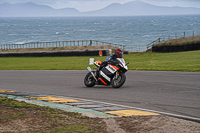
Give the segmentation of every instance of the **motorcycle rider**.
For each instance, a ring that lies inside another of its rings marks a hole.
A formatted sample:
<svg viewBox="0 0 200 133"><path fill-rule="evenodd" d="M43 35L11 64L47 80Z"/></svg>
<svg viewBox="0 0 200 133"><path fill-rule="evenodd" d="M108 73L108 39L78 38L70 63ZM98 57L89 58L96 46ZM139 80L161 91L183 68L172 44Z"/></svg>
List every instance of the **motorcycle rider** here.
<svg viewBox="0 0 200 133"><path fill-rule="evenodd" d="M96 72L98 78L100 70L108 64L117 64L118 63L116 59L118 58L122 58L123 56L123 51L120 49L116 49L112 55L106 58L106 61L103 61L100 65Z"/></svg>

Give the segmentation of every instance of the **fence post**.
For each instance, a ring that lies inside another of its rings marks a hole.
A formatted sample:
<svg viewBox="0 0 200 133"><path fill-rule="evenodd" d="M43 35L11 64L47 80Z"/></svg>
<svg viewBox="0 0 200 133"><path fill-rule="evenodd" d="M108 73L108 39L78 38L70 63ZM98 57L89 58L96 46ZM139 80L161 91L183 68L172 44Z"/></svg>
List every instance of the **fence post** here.
<svg viewBox="0 0 200 133"><path fill-rule="evenodd" d="M81 46L81 42L82 42L82 46L87 46L98 45L96 46L101 45L111 45L116 47L117 46L122 47L120 48L124 49L124 46L122 45L114 44L100 41L94 40L80 40L76 41L62 41L46 42L35 42L31 43L17 44L10 44L2 45L1 43L0 48L1 49L15 49L32 48L38 48L55 47L61 47L70 46L68 45L73 46Z"/></svg>
<svg viewBox="0 0 200 133"><path fill-rule="evenodd" d="M184 39L185 37L185 31L184 33Z"/></svg>
<svg viewBox="0 0 200 133"><path fill-rule="evenodd" d="M194 30L193 32L193 38L194 36Z"/></svg>
<svg viewBox="0 0 200 133"><path fill-rule="evenodd" d="M92 40L90 40L90 44L88 45L92 46Z"/></svg>

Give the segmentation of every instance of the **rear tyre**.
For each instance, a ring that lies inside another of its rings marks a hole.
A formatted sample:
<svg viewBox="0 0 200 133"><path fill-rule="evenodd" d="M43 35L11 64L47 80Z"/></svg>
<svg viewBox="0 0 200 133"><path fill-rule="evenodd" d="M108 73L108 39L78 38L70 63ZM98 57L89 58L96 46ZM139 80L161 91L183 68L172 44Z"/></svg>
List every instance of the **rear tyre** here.
<svg viewBox="0 0 200 133"><path fill-rule="evenodd" d="M95 84L95 80L90 71L85 77L84 79L84 83L86 87L93 87Z"/></svg>
<svg viewBox="0 0 200 133"><path fill-rule="evenodd" d="M124 73L119 73L119 75L117 79L116 80L115 76L111 82L112 87L114 88L118 88L122 86L125 82L126 81L126 77Z"/></svg>

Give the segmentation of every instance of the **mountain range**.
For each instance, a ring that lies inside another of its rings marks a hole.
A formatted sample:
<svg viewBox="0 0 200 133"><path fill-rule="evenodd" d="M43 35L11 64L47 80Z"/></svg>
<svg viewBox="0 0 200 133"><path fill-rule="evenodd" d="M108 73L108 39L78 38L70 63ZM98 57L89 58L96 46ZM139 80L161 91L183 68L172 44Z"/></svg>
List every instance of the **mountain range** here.
<svg viewBox="0 0 200 133"><path fill-rule="evenodd" d="M80 15L80 12L77 10L73 8L72 8L54 9L48 6L42 5L38 5L31 2L27 2L29 3L24 3L10 4L6 3L0 4L0 17L43 17L60 16L75 16Z"/></svg>
<svg viewBox="0 0 200 133"><path fill-rule="evenodd" d="M81 12L74 8L55 9L45 5L38 5L30 2L26 3L9 4L7 3L0 4L0 17L52 17L57 16L55 17L62 16L131 16L152 15L179 15L196 14L200 14L200 8L186 7L171 7L157 6L142 2L143 1L133 1L124 4L114 3L102 9L93 11L85 12Z"/></svg>

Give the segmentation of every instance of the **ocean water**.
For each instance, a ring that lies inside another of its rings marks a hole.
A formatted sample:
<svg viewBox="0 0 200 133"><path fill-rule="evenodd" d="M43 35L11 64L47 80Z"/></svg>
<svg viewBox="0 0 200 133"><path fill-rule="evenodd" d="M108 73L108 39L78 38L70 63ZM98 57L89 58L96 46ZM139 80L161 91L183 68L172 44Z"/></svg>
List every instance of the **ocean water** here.
<svg viewBox="0 0 200 133"><path fill-rule="evenodd" d="M176 38L183 37L185 31L185 36L192 36L194 31L194 35L200 35L200 15L185 15L181 16L143 16L121 17L62 17L32 18L0 18L0 44L20 44L32 42L40 42L63 41L91 40L96 40L101 41L123 45L129 45L133 46L133 51L145 51L148 44L157 39L166 40L170 38Z"/></svg>

